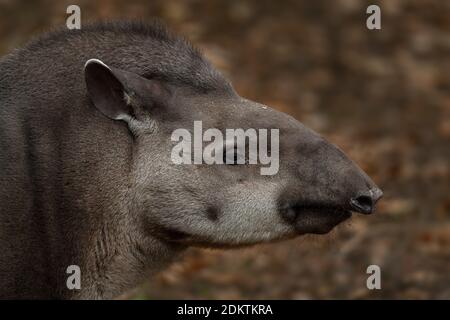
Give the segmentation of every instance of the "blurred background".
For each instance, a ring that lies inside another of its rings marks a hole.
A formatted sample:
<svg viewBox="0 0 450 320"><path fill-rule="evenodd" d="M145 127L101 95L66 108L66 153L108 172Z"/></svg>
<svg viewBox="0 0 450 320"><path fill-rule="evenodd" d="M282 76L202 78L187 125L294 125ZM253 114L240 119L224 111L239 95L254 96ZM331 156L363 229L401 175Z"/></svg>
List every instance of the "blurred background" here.
<svg viewBox="0 0 450 320"><path fill-rule="evenodd" d="M65 26L67 5L74 4L80 5L82 24L100 19L128 18L146 20L159 16L175 31L187 37L205 53L213 63L229 77L240 94L289 113L339 146L364 169L383 190L385 195L373 216L355 217L326 236L308 236L291 241L232 251L190 249L184 258L159 275L122 297L132 299L217 299L405 298L409 299L450 298L450 1L434 0L399 0L377 1L346 0L324 1L319 0L253 1L238 0L218 1L87 1L28 1L0 0L0 53L4 55L49 28ZM366 268L372 264L380 265L382 276L382 290L367 290L366 285ZM381 30L367 30L366 25L366 7L374 3L381 7Z"/></svg>

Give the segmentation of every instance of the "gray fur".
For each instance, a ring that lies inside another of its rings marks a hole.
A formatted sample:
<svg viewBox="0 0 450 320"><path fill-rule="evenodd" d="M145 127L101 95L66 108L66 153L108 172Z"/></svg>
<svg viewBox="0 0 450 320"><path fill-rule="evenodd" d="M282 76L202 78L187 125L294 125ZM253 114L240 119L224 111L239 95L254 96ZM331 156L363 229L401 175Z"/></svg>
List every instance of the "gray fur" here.
<svg viewBox="0 0 450 320"><path fill-rule="evenodd" d="M289 116L238 96L228 81L206 61L200 53L184 40L171 34L159 24L109 23L87 26L79 31L59 31L48 34L0 60L0 250L0 298L112 298L135 286L145 277L162 269L190 245L228 248L290 238L306 233L324 233L346 218L350 199L369 190L378 190L371 180L337 148ZM196 165L173 165L170 159L170 133L177 128L192 128L193 120L202 120L205 127L226 128L280 128L280 172L274 176L260 176L258 166ZM99 59L113 70L112 79L125 88L118 99L103 94L105 82L97 82L97 72L105 72L99 65L83 66L91 58ZM82 290L71 291L66 288L66 268L74 263L82 269ZM114 121L110 116L123 111ZM116 102L118 109L110 110Z"/></svg>

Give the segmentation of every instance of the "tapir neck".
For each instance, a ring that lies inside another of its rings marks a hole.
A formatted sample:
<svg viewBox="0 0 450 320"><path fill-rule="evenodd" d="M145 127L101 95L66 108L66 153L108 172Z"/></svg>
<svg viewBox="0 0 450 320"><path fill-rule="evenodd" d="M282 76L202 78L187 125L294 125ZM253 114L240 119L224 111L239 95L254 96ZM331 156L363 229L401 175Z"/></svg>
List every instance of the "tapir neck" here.
<svg viewBox="0 0 450 320"><path fill-rule="evenodd" d="M132 184L130 180L133 158L132 139L124 126L108 119L83 117L74 114L64 123L49 123L48 119L39 121L47 124L37 126L25 121L4 129L4 133L16 136L14 148L5 149L2 167L10 174L2 176L1 186L8 193L2 193L2 214L0 218L0 226L7 242L0 238L0 245L4 250L0 259L0 285L2 289L0 298L111 298L137 284L143 276L159 269L159 265L172 259L176 250L160 241L142 236L134 212L130 212L129 193ZM79 266L81 273L81 290L67 288L68 266Z"/></svg>

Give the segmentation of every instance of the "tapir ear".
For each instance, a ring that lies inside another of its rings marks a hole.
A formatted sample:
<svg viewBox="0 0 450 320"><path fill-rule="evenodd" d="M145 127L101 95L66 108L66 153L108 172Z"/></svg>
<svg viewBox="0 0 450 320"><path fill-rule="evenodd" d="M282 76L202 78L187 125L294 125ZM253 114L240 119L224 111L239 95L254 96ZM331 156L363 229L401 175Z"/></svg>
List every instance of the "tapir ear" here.
<svg viewBox="0 0 450 320"><path fill-rule="evenodd" d="M91 59L86 62L84 70L87 90L90 97L94 105L101 113L110 118L116 120L123 120L128 122L133 116L133 111L126 99L127 95L127 89L122 78L118 73L120 71L116 71L109 67L101 61L97 59Z"/></svg>

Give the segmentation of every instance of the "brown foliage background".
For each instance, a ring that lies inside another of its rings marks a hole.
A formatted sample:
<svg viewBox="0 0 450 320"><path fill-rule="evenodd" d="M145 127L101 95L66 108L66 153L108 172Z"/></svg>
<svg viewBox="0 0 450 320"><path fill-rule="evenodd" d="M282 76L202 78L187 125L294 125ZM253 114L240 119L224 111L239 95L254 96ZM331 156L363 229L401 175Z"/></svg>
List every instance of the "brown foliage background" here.
<svg viewBox="0 0 450 320"><path fill-rule="evenodd" d="M0 0L0 53L4 54L23 44L33 36L53 27L65 26L67 5L78 4L81 8L83 22L101 19L129 18L145 20L156 16L164 19L170 27L193 41L232 81L240 94L291 114L341 147L381 186L385 194L376 215L354 219L325 237L305 237L291 241L235 251L212 251L191 249L181 261L126 296L134 299L173 298L265 298L269 299L350 298L450 298L450 201L449 174L450 99L450 2L439 0L420 1L415 0L363 1L356 0L316 1L245 1L241 0L219 1L24 1ZM382 11L382 31L370 31L365 27L366 15L365 10L369 4L379 4ZM377 263L382 269L382 290L366 290L366 267Z"/></svg>

